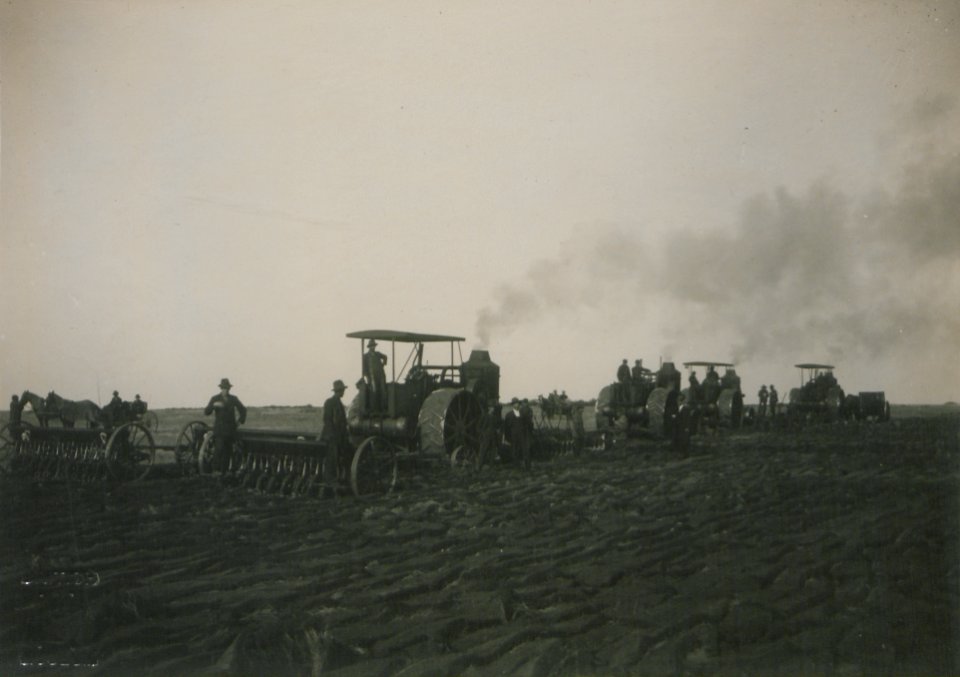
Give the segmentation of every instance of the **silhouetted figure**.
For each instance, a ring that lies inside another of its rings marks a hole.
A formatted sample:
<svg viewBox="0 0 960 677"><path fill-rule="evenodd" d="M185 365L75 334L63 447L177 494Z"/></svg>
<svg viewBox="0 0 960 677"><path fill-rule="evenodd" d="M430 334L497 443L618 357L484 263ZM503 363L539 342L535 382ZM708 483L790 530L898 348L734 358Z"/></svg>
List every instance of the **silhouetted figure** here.
<svg viewBox="0 0 960 677"><path fill-rule="evenodd" d="M363 379L367 387L368 411L381 413L386 411L387 405L385 366L387 362L387 357L376 350L377 343L374 339L370 339L367 344L368 351L364 354L363 363Z"/></svg>
<svg viewBox="0 0 960 677"><path fill-rule="evenodd" d="M350 445L345 407L341 401L347 387L341 379L334 381L332 390L334 394L325 401L323 407L323 427L320 438L326 443L323 465L323 479L326 493L334 494L341 475L342 459L350 453Z"/></svg>
<svg viewBox="0 0 960 677"><path fill-rule="evenodd" d="M214 442L214 454L213 465L215 472L224 473L229 469L229 463L235 442L238 426L245 423L247 410L239 399L230 393L232 385L227 378L223 378L219 384L220 392L212 397L204 411L205 415L214 414L213 436Z"/></svg>

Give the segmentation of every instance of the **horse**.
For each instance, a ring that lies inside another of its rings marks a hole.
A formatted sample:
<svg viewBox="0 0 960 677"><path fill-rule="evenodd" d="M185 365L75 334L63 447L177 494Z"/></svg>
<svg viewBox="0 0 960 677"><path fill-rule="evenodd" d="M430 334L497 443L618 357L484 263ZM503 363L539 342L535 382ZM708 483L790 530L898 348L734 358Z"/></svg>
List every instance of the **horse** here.
<svg viewBox="0 0 960 677"><path fill-rule="evenodd" d="M31 408L39 423L40 427L47 428L50 419L58 418L57 413L48 411L46 405L45 399L25 389L20 398L21 409L30 403Z"/></svg>
<svg viewBox="0 0 960 677"><path fill-rule="evenodd" d="M64 399L53 391L49 391L46 402L48 412L56 412L56 416L60 418L65 428L71 428L75 427L76 422L81 420L86 421L88 427L99 427L101 419L101 409L97 404L89 400L75 401Z"/></svg>

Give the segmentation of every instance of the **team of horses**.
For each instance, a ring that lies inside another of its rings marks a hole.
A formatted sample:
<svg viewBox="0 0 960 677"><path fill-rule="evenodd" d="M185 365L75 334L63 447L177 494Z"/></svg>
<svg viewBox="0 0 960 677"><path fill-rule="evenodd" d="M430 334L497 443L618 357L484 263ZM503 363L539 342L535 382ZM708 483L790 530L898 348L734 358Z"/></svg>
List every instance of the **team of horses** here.
<svg viewBox="0 0 960 677"><path fill-rule="evenodd" d="M59 420L64 427L73 429L79 421L85 423L87 427L100 427L104 421L103 411L97 404L90 400L73 401L65 399L53 391L49 392L46 399L29 391L24 391L20 398L21 408L29 404L41 427L48 427L51 420Z"/></svg>

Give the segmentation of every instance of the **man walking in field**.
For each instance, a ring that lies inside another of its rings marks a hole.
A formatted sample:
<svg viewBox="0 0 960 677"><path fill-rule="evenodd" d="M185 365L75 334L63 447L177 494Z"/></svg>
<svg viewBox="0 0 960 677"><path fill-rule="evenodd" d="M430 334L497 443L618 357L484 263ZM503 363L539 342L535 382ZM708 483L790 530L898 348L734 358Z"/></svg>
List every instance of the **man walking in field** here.
<svg viewBox="0 0 960 677"><path fill-rule="evenodd" d="M764 418L766 415L767 406L769 394L766 385L762 385L758 393L758 399L759 403L758 412L760 418Z"/></svg>
<svg viewBox="0 0 960 677"><path fill-rule="evenodd" d="M232 386L228 378L223 378L219 384L220 392L212 397L204 411L205 415L215 414L213 429L214 449L213 467L215 472L222 474L229 470L229 463L235 442L238 425L245 423L247 410L239 399L230 393Z"/></svg>
<svg viewBox="0 0 960 677"><path fill-rule="evenodd" d="M343 455L349 453L350 447L345 408L341 400L347 388L343 381L338 379L333 384L333 394L323 404L323 426L320 439L325 442L325 451L323 465L324 492L335 497L339 476L340 460Z"/></svg>
<svg viewBox="0 0 960 677"><path fill-rule="evenodd" d="M777 412L777 408L779 400L778 394L775 387L771 384L769 387L769 395L770 413L771 417L776 417Z"/></svg>

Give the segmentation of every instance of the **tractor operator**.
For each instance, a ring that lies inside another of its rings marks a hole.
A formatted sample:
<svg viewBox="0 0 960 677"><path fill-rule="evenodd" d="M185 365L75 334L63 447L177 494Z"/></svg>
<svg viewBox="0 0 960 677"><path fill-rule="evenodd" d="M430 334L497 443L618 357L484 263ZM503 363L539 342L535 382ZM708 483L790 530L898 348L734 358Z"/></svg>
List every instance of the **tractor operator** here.
<svg viewBox="0 0 960 677"><path fill-rule="evenodd" d="M617 373L617 380L618 400L625 403L629 402L630 394L629 390L630 386L631 372L627 359L624 358L618 368Z"/></svg>
<svg viewBox="0 0 960 677"><path fill-rule="evenodd" d="M364 354L363 363L363 379L367 387L367 400L369 412L385 412L387 407L385 365L387 364L387 357L376 350L377 343L374 339L370 339L367 344L368 351Z"/></svg>
<svg viewBox="0 0 960 677"><path fill-rule="evenodd" d="M323 407L323 426L320 439L326 443L323 464L323 472L324 492L331 496L336 496L336 489L339 477L340 461L341 457L350 452L350 446L345 408L341 400L347 387L342 380L338 379L333 384L332 390L334 394L325 401Z"/></svg>
<svg viewBox="0 0 960 677"><path fill-rule="evenodd" d="M204 411L205 415L215 414L213 429L214 443L214 454L213 465L214 471L222 474L228 470L230 458L236 437L238 425L245 423L247 410L239 399L230 393L232 386L228 378L222 378L219 385L220 392L212 397Z"/></svg>

